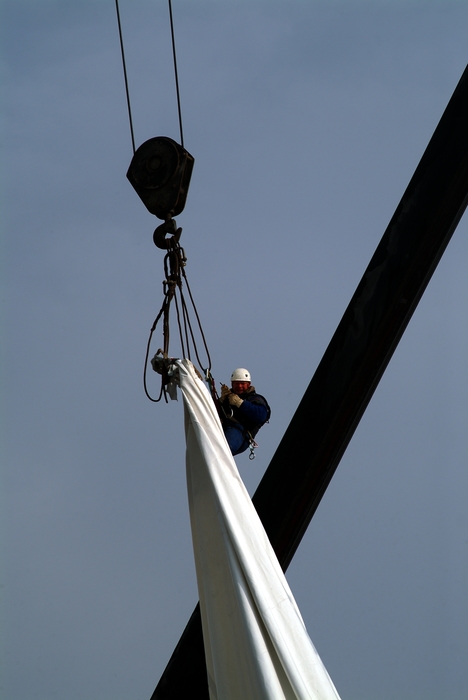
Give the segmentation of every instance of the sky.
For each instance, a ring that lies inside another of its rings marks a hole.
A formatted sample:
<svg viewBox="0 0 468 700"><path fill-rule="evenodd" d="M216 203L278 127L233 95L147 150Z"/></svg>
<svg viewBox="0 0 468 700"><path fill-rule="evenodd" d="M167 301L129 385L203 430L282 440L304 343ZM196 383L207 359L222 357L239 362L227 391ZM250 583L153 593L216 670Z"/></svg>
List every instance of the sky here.
<svg viewBox="0 0 468 700"><path fill-rule="evenodd" d="M157 220L147 211L125 177L132 155L114 1L4 0L0 3L1 196L2 453L1 490L1 698L7 700L149 700L198 598L186 497L182 402L151 404L142 391L142 369L148 332L162 302L163 255L151 242ZM235 458L250 494L255 490L288 424L468 62L468 3L451 0L269 0L173 0L185 146L196 159L186 209L177 219L188 261L186 270L211 352L215 380L226 383L234 367L246 366L272 408L272 420L258 435L257 459ZM468 274L468 219L463 217L383 377L286 574L313 641L343 700L460 700L468 695L468 406ZM120 0L136 145L158 134L179 139L167 3L162 0Z"/></svg>

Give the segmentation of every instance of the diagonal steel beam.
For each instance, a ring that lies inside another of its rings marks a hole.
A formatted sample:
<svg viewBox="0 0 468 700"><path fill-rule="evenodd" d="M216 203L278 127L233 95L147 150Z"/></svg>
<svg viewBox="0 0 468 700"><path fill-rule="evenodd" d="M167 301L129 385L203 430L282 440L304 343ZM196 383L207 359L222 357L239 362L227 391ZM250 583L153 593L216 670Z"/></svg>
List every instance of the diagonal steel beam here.
<svg viewBox="0 0 468 700"><path fill-rule="evenodd" d="M392 218L334 335L253 498L256 507L283 569L287 568L400 339L468 203L468 71L467 67ZM188 697L208 698L208 692L200 614L197 606L150 700L177 700Z"/></svg>

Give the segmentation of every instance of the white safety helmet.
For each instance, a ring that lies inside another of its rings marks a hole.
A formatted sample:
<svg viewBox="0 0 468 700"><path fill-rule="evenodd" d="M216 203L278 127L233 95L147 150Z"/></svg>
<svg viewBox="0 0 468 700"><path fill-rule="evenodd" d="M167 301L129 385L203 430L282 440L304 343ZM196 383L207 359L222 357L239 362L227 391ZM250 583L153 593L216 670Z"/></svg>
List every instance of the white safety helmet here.
<svg viewBox="0 0 468 700"><path fill-rule="evenodd" d="M231 376L231 382L235 381L246 382L251 382L251 376L248 370L244 368L239 368L234 370Z"/></svg>

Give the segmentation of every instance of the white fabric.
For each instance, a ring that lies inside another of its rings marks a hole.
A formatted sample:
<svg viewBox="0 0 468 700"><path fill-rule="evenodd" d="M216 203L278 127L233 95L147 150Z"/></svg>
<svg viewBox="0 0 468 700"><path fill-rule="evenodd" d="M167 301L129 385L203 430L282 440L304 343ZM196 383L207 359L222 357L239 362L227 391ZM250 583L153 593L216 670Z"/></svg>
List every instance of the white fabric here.
<svg viewBox="0 0 468 700"><path fill-rule="evenodd" d="M227 443L213 402L204 384L196 375L192 364L187 360L177 361L184 402L187 449L186 461L189 506L211 700L339 700L339 696L308 635L298 608L259 518L241 479Z"/></svg>

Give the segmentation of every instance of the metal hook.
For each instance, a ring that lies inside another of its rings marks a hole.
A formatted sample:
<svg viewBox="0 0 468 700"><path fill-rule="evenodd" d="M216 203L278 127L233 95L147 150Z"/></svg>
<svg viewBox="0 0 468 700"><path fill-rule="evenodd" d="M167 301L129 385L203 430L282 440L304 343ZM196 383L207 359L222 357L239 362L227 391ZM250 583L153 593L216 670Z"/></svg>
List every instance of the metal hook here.
<svg viewBox="0 0 468 700"><path fill-rule="evenodd" d="M155 229L153 236L153 243L159 248L163 250L167 250L175 244L178 244L182 232L182 228L177 228L175 219L170 218ZM174 234L170 237L166 239L166 234Z"/></svg>

